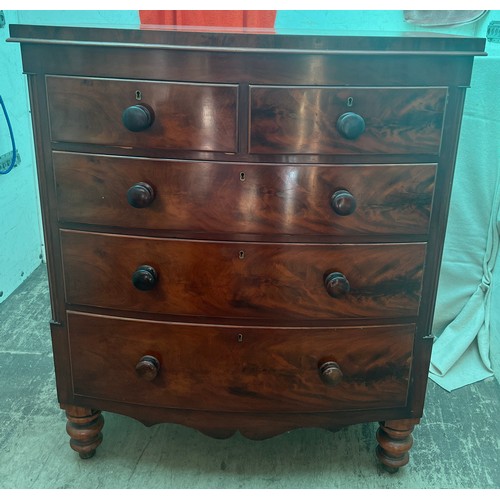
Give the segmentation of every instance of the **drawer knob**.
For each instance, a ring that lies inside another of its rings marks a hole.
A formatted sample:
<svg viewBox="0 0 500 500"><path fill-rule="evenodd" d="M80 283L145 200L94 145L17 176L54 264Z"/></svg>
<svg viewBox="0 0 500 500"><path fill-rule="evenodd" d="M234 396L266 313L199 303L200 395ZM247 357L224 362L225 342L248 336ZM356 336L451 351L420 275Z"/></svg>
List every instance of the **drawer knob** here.
<svg viewBox="0 0 500 500"><path fill-rule="evenodd" d="M151 126L154 120L154 117L151 111L146 106L142 105L134 105L125 109L122 114L122 121L124 126L129 130L133 132L137 132L145 130Z"/></svg>
<svg viewBox="0 0 500 500"><path fill-rule="evenodd" d="M351 140L357 139L365 130L365 122L363 118L359 115L352 112L348 112L343 114L338 118L337 125L337 129L340 134L345 138Z"/></svg>
<svg viewBox="0 0 500 500"><path fill-rule="evenodd" d="M158 276L156 270L152 267L148 265L140 265L132 275L132 282L135 288L142 291L147 291L152 289L157 285Z"/></svg>
<svg viewBox="0 0 500 500"><path fill-rule="evenodd" d="M145 355L140 359L135 368L137 376L144 380L150 381L154 380L157 376L159 372L160 368L160 364L157 358L153 356L149 355Z"/></svg>
<svg viewBox="0 0 500 500"><path fill-rule="evenodd" d="M155 194L153 188L148 184L144 182L139 182L130 187L127 193L127 200L130 205L135 208L144 208L150 205L155 198Z"/></svg>
<svg viewBox="0 0 500 500"><path fill-rule="evenodd" d="M342 273L338 272L332 272L327 275L324 279L324 284L327 291L329 295L335 298L340 298L348 294L350 290L350 285L348 280Z"/></svg>
<svg viewBox="0 0 500 500"><path fill-rule="evenodd" d="M330 200L331 206L335 213L341 216L346 216L351 214L355 211L356 207L356 200L352 194L348 191L343 189L335 192L332 196Z"/></svg>
<svg viewBox="0 0 500 500"><path fill-rule="evenodd" d="M318 369L321 380L327 385L331 386L335 386L339 384L342 380L343 374L338 364L332 361L328 361L321 364Z"/></svg>

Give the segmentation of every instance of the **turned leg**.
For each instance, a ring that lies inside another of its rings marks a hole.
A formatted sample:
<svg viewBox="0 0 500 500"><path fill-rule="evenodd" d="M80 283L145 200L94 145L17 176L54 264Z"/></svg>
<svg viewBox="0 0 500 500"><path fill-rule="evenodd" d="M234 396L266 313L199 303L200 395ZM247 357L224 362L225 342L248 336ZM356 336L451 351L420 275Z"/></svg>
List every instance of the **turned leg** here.
<svg viewBox="0 0 500 500"><path fill-rule="evenodd" d="M67 421L66 430L70 437L70 445L72 449L79 453L80 458L85 459L90 458L95 454L96 448L102 443L102 433L100 432L104 424L104 419L99 410L75 406L65 406Z"/></svg>
<svg viewBox="0 0 500 500"><path fill-rule="evenodd" d="M397 472L399 468L407 464L409 460L409 456L408 452L413 444L413 439L411 434L415 425L419 423L420 419L404 419L400 420L390 420L379 422L380 426L377 431L376 437L379 444L376 449L376 454L378 459L387 471L392 473Z"/></svg>

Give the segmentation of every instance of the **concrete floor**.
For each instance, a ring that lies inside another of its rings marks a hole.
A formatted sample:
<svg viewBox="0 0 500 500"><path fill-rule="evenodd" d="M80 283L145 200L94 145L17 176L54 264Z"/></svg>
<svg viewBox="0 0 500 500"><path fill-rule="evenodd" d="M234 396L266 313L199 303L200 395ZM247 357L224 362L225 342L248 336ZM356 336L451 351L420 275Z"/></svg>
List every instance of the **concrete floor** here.
<svg viewBox="0 0 500 500"><path fill-rule="evenodd" d="M148 428L136 421L119 415L105 413L104 440L93 459L83 461L70 449L65 431L65 418L57 403L48 323L50 315L46 268L41 265L13 295L0 306L0 488L181 488L347 488L500 488L500 387L494 377L448 394L433 382L429 383L424 419L414 432L415 443L411 452L410 464L392 476L378 468L374 455L376 423L354 426L335 433L317 429L298 430L263 441L251 441L237 435L227 440L215 440L183 426L164 424Z"/></svg>

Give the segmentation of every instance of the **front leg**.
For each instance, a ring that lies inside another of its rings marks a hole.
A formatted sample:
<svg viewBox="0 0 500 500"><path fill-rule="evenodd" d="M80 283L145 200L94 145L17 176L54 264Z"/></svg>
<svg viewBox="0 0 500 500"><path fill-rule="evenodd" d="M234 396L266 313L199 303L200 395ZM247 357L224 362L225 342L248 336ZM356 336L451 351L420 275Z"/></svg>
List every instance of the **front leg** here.
<svg viewBox="0 0 500 500"><path fill-rule="evenodd" d="M72 449L79 453L80 458L85 459L90 458L95 455L96 448L102 443L102 435L101 430L104 424L104 419L99 410L92 409L76 406L65 406L67 419L66 430L70 437L70 445Z"/></svg>
<svg viewBox="0 0 500 500"><path fill-rule="evenodd" d="M413 439L411 434L415 425L419 423L421 419L403 419L399 420L390 420L379 422L380 426L377 431L376 437L379 444L376 449L376 453L377 457L385 469L389 472L393 473L398 471L400 467L405 466L409 460L409 456L408 452L411 448L413 443Z"/></svg>

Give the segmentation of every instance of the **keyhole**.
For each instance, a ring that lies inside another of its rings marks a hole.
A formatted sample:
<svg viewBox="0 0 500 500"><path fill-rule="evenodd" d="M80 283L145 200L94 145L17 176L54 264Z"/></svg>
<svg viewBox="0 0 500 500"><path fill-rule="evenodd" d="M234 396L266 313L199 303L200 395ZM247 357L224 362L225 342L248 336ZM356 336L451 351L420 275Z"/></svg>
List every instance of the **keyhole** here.
<svg viewBox="0 0 500 500"><path fill-rule="evenodd" d="M245 172L240 172L240 181L245 181L246 177Z"/></svg>
<svg viewBox="0 0 500 500"><path fill-rule="evenodd" d="M242 250L240 250L239 253L239 259L244 259L245 257L245 252Z"/></svg>
<svg viewBox="0 0 500 500"><path fill-rule="evenodd" d="M135 96L136 100L140 100L142 99L142 95L141 91L137 90L135 93Z"/></svg>
<svg viewBox="0 0 500 500"><path fill-rule="evenodd" d="M348 97L347 101L347 105L348 107L352 107L353 103L353 99L352 97Z"/></svg>
<svg viewBox="0 0 500 500"><path fill-rule="evenodd" d="M242 334L238 334L237 336L237 340L239 343L243 342L243 336Z"/></svg>

